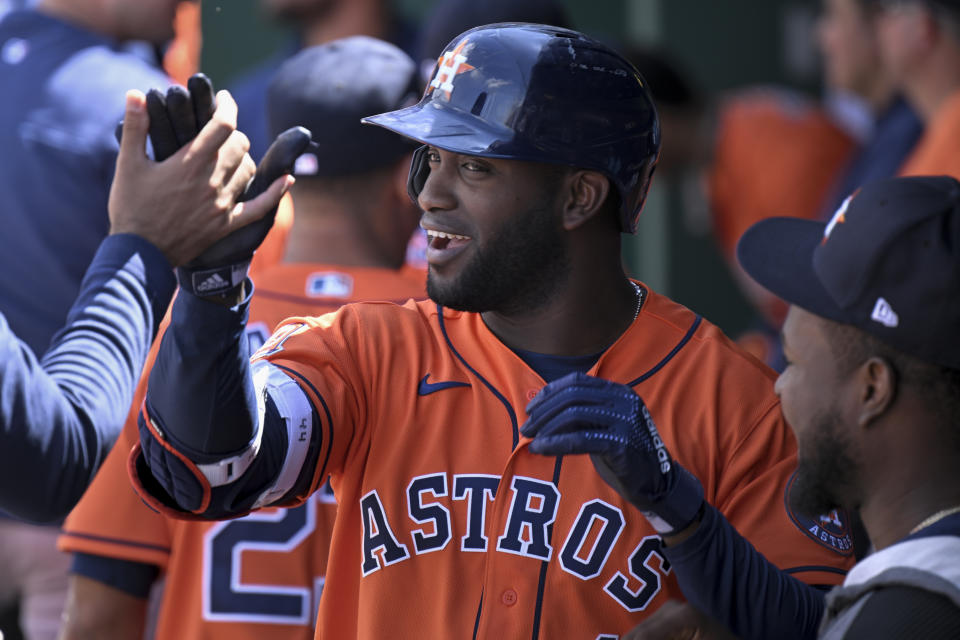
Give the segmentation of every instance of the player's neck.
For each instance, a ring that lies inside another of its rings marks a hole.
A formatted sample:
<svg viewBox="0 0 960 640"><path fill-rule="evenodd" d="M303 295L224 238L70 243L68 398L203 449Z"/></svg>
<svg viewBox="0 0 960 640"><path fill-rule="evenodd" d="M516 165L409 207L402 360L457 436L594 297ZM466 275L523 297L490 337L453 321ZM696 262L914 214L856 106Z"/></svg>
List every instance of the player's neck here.
<svg viewBox="0 0 960 640"><path fill-rule="evenodd" d="M327 215L313 217L295 216L293 225L290 230L283 259L283 263L318 263L351 267L362 267L398 269L403 265L403 248L398 248L395 255L391 255L378 243L378 239L367 230L360 228L349 216Z"/></svg>
<svg viewBox="0 0 960 640"><path fill-rule="evenodd" d="M336 8L329 12L317 13L317 19L306 25L302 32L304 47L314 46L351 35L365 35L383 39L388 36L389 18L383 4L378 0L352 0L348 2L336 3Z"/></svg>
<svg viewBox="0 0 960 640"><path fill-rule="evenodd" d="M874 464L876 471L872 478L865 479L864 486L869 488L869 494L860 508L860 514L874 548L879 550L891 545L907 536L922 522L933 514L960 505L960 475L957 458L950 447L946 447L913 420L899 421L900 428L928 441L926 445L907 442L901 442L889 447L885 456Z"/></svg>
<svg viewBox="0 0 960 640"><path fill-rule="evenodd" d="M597 279L572 278L550 301L536 308L510 314L487 312L482 314L484 322L501 341L511 348L551 355L576 356L594 354L608 347L632 324L637 310L638 296L636 289L626 278L621 269L617 274Z"/></svg>
<svg viewBox="0 0 960 640"><path fill-rule="evenodd" d="M960 89L960 48L955 48L952 56L931 60L930 64L918 68L906 85L905 90L909 102L919 113L923 121L928 124L935 118L941 108L948 98Z"/></svg>

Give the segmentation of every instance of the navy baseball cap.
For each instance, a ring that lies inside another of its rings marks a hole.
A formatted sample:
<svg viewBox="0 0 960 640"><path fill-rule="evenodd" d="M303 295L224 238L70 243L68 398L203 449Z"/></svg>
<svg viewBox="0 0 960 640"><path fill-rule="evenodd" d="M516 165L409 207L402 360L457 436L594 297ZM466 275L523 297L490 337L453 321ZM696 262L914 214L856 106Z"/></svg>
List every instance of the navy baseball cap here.
<svg viewBox="0 0 960 640"><path fill-rule="evenodd" d="M293 175L331 177L362 173L392 164L414 149L412 143L385 130L360 124L363 117L409 106L417 102L420 93L416 65L408 55L392 44L368 36L352 36L302 50L283 64L273 77L267 91L267 108L268 124L273 137L293 126L303 126L310 130L317 147L298 158Z"/></svg>
<svg viewBox="0 0 960 640"><path fill-rule="evenodd" d="M745 232L737 245L737 257L742 267L757 282L784 300L822 317L856 327L909 355L948 367L960 369L960 252L960 182L949 176L920 176L883 179L866 185L845 200L828 223L792 218L771 218L756 223Z"/></svg>

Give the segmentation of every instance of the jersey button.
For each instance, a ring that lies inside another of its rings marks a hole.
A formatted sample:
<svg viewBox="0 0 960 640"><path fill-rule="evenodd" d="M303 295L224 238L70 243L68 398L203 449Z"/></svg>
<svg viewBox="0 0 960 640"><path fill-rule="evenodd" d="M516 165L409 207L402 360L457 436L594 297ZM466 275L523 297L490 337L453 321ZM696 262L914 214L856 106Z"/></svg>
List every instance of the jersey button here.
<svg viewBox="0 0 960 640"><path fill-rule="evenodd" d="M535 396L539 393L539 389L528 389L526 392L526 398L528 402L533 400Z"/></svg>
<svg viewBox="0 0 960 640"><path fill-rule="evenodd" d="M518 595L516 591L512 589L507 589L502 593L501 598L502 603L506 606L511 606L515 605L518 599Z"/></svg>

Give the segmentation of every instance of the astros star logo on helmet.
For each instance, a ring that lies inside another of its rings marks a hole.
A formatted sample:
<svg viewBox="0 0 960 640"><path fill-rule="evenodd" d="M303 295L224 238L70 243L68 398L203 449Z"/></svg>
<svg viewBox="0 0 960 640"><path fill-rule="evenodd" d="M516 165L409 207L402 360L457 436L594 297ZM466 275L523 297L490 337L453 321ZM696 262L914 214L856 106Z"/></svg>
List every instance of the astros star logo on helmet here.
<svg viewBox="0 0 960 640"><path fill-rule="evenodd" d="M444 92L446 99L450 98L453 87L453 82L457 75L474 69L475 67L466 63L467 56L462 51L469 40L465 39L454 49L444 53L438 61L437 69L433 79L428 86L427 93L431 93L435 89L439 89Z"/></svg>

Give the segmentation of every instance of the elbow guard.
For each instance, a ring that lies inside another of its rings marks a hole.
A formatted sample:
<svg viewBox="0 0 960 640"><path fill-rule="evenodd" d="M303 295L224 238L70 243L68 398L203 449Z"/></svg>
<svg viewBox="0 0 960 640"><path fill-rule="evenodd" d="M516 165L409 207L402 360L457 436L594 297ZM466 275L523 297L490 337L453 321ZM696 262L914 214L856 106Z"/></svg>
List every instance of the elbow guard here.
<svg viewBox="0 0 960 640"><path fill-rule="evenodd" d="M174 517L224 518L243 515L253 509L280 501L301 483L304 469L319 445L312 407L299 385L278 368L264 361L253 364L253 375L258 401L258 416L255 434L244 449L228 456L217 456L191 451L166 433L157 419L151 415L145 402L138 417L140 443L132 452L128 467L136 491L153 509Z"/></svg>

